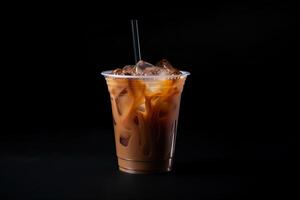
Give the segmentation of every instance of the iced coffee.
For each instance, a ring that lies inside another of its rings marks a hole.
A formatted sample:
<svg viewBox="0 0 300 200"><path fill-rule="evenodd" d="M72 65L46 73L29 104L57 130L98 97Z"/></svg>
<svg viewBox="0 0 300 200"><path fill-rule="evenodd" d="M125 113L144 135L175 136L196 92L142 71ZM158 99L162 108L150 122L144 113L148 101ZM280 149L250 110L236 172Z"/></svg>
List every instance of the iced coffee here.
<svg viewBox="0 0 300 200"><path fill-rule="evenodd" d="M189 73L175 69L167 60L163 60L154 65L140 60L136 65L129 65L115 70L102 72L105 77L110 95L112 110L116 149L118 160L119 170L130 173L146 173L170 171L172 166L172 160L174 153L181 95L186 77Z"/></svg>

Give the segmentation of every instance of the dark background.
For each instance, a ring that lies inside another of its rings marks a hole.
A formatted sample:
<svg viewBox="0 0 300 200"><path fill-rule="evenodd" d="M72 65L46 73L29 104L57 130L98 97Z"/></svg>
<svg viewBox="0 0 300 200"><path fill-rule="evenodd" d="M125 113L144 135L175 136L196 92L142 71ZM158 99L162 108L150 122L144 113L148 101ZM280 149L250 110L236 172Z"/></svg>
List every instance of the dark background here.
<svg viewBox="0 0 300 200"><path fill-rule="evenodd" d="M13 45L13 76L5 87L8 92L7 112L1 133L0 194L8 198L57 199L65 198L76 199L139 199L143 193L151 193L146 198L164 198L168 196L180 198L186 195L211 199L239 199L287 195L290 161L288 157L294 142L294 137L289 129L294 120L286 113L292 108L291 104L294 96L292 89L297 80L293 71L296 54L294 50L296 38L296 11L294 5L287 3L276 3L267 1L259 4L239 3L202 3L200 7L192 7L127 10L107 10L101 7L101 13L93 15L65 10L55 12L42 10L27 13L9 25L7 41ZM191 72L187 80L183 94L179 121L175 168L173 173L165 175L141 176L130 176L117 172L114 146L109 97L105 82L98 72L134 63L129 19L133 17L139 19L141 51L144 60L154 63L165 57L177 68Z"/></svg>

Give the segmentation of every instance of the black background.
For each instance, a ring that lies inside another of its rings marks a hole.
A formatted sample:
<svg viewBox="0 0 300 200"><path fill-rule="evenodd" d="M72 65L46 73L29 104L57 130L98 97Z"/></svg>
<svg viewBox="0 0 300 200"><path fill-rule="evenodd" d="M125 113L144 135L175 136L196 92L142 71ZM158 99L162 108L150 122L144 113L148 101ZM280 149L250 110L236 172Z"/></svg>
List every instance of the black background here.
<svg viewBox="0 0 300 200"><path fill-rule="evenodd" d="M289 165L288 154L292 150L293 136L289 130L290 124L294 122L286 112L290 110L293 97L292 88L296 82L295 75L292 71L296 54L294 50L296 38L296 13L294 5L286 3L263 2L259 4L239 3L202 3L200 7L192 7L127 10L107 10L101 7L101 13L90 16L82 12L42 10L27 13L9 25L7 41L12 45L13 58L11 59L13 76L5 87L8 93L8 109L1 134L1 196L10 198L55 199L65 198L94 199L140 199L143 193L149 193L146 199L172 197L182 198L186 195L211 199L239 199L265 197L272 195L287 195L288 172L284 173ZM129 19L133 17L139 19L142 57L145 61L155 63L162 58L167 58L177 68L191 72L186 82L182 98L178 131L178 145L174 172L166 175L140 176L130 176L117 172L114 147L109 97L105 82L98 72L134 63Z"/></svg>

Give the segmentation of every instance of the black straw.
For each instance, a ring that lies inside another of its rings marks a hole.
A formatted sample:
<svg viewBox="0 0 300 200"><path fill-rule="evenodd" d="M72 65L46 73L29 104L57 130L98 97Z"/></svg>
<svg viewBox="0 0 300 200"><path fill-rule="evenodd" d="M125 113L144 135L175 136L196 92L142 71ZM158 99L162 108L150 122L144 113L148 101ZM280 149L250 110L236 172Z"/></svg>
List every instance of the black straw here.
<svg viewBox="0 0 300 200"><path fill-rule="evenodd" d="M137 63L140 59L141 61L141 54L140 49L139 36L138 25L138 21L136 20L131 20L132 35L133 39L133 43L134 53L135 63Z"/></svg>

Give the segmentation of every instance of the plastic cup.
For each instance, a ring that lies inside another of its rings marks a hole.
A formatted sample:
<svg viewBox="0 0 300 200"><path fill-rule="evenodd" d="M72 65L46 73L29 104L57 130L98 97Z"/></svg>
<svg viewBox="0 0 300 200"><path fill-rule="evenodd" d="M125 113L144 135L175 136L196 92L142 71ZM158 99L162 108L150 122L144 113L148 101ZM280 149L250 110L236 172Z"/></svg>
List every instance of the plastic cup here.
<svg viewBox="0 0 300 200"><path fill-rule="evenodd" d="M181 71L182 75L152 76L113 75L111 71L105 71L101 73L105 77L111 101L116 150L118 161L119 169L124 172L131 173L149 173L170 171L172 168L176 138L181 96L186 78L190 72Z"/></svg>

